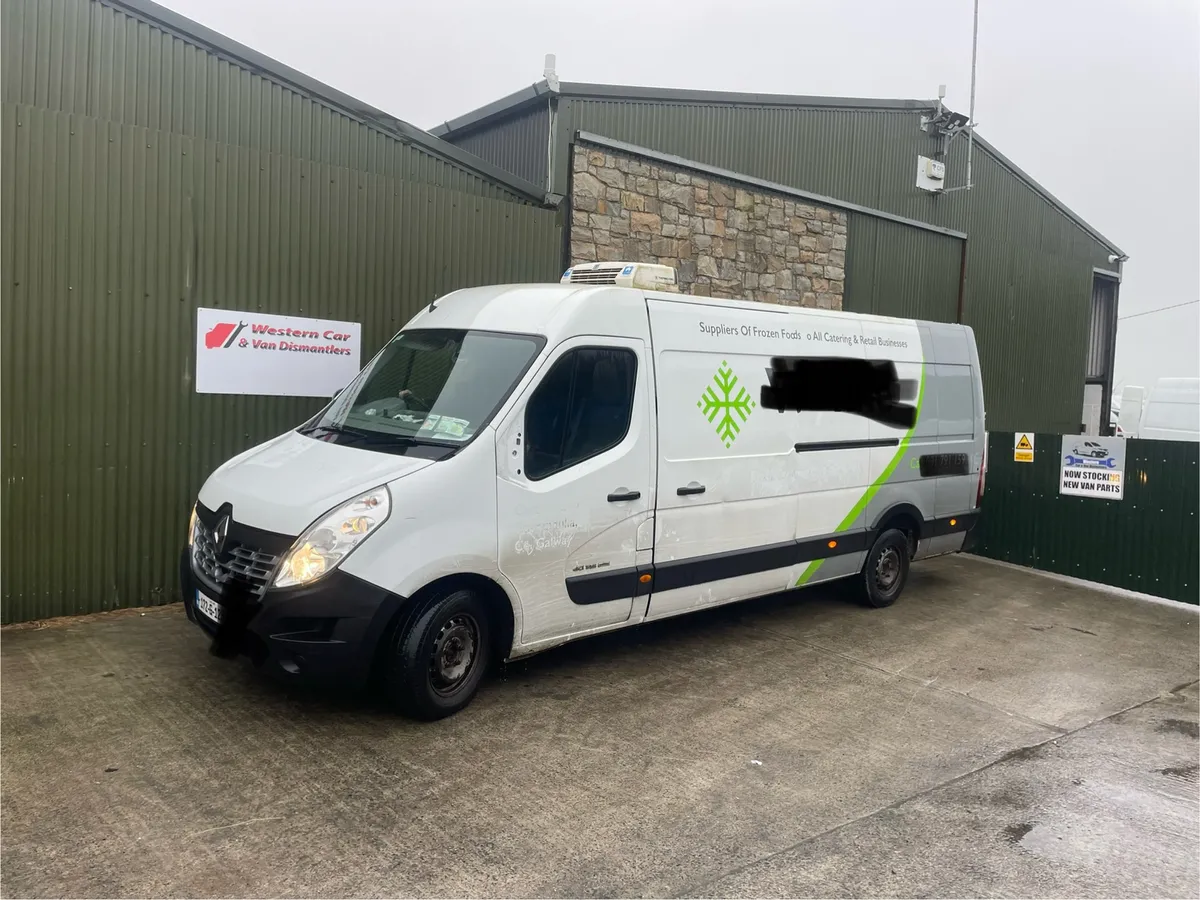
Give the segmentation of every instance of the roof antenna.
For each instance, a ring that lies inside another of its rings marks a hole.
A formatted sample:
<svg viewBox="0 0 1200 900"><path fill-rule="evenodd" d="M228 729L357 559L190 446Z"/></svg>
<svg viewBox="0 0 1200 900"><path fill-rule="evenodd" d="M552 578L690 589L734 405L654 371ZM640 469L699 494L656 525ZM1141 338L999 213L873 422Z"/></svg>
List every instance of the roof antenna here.
<svg viewBox="0 0 1200 900"><path fill-rule="evenodd" d="M550 90L557 92L559 89L559 81L556 69L556 58L555 54L546 54L544 65L543 78L547 83Z"/></svg>
<svg viewBox="0 0 1200 900"><path fill-rule="evenodd" d="M427 308L427 312L433 312L436 308L435 304L438 298L436 295L431 301Z"/></svg>

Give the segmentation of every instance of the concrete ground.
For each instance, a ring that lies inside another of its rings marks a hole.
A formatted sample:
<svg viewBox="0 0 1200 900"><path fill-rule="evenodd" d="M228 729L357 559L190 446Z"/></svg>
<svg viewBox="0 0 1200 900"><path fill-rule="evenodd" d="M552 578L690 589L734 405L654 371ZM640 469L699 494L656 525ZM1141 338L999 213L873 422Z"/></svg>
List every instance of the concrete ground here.
<svg viewBox="0 0 1200 900"><path fill-rule="evenodd" d="M212 659L202 636L176 606L3 635L2 882L4 896L934 896L1029 896L1196 897L1200 892L1200 801L1198 779L1198 611L1110 595L962 556L917 564L906 596L892 609L868 611L828 588L757 601L570 646L513 666L460 715L433 725L410 724L369 703L288 692L241 665Z"/></svg>

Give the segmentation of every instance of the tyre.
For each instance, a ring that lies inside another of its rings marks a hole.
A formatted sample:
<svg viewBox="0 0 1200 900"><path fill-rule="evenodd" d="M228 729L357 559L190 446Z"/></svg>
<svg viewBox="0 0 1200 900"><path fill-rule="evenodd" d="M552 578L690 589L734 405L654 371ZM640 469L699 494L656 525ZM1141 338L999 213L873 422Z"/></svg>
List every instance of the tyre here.
<svg viewBox="0 0 1200 900"><path fill-rule="evenodd" d="M450 716L468 705L473 698L490 663L492 644L487 606L470 590L456 590L432 599L397 631L387 651L384 685L389 700L403 714L422 720L434 720Z"/></svg>
<svg viewBox="0 0 1200 900"><path fill-rule="evenodd" d="M891 606L900 595L906 583L910 566L910 541L904 531L889 528L878 537L867 556L862 572L862 596L867 605L877 608Z"/></svg>

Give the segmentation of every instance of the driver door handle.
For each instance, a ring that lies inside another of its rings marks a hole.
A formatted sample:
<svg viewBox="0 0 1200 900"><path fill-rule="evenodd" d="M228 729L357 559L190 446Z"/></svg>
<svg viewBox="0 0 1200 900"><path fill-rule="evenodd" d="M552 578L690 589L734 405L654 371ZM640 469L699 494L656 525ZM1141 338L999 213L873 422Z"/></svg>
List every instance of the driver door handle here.
<svg viewBox="0 0 1200 900"><path fill-rule="evenodd" d="M639 499L641 495L639 491L622 491L608 494L607 498L608 502L615 502L630 501Z"/></svg>
<svg viewBox="0 0 1200 900"><path fill-rule="evenodd" d="M677 495L681 496L697 494L702 494L706 490L705 486L692 482L687 486L677 488Z"/></svg>

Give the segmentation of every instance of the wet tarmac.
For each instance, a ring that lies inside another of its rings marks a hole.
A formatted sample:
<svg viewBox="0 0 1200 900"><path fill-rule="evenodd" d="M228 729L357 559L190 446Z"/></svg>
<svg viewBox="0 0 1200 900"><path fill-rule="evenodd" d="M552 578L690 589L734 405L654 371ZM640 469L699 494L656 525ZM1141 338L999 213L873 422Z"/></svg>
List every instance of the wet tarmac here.
<svg viewBox="0 0 1200 900"><path fill-rule="evenodd" d="M860 608L839 591L821 588L729 607L571 645L512 666L457 717L430 725L400 720L369 699L332 697L275 686L245 664L217 660L177 606L2 633L2 892L8 896L980 896L1194 897L1200 894L1200 802L1197 680L1200 668L1199 610L1151 604L959 556L917 564L902 601L885 611Z"/></svg>

